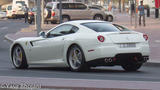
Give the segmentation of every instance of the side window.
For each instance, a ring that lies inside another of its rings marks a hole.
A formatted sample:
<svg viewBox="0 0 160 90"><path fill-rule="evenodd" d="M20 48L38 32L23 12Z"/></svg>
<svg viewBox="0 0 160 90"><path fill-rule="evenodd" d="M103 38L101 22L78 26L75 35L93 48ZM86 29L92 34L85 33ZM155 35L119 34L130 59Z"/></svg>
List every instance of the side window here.
<svg viewBox="0 0 160 90"><path fill-rule="evenodd" d="M75 3L75 9L86 9L88 7L86 5L79 3Z"/></svg>
<svg viewBox="0 0 160 90"><path fill-rule="evenodd" d="M68 9L75 9L75 4L73 3L68 3Z"/></svg>
<svg viewBox="0 0 160 90"><path fill-rule="evenodd" d="M89 6L90 9L96 9L101 10L101 9L93 6Z"/></svg>
<svg viewBox="0 0 160 90"><path fill-rule="evenodd" d="M47 36L49 38L54 37L61 36L74 33L78 31L78 27L76 27L72 25L66 24L67 25L63 25L56 28L49 32Z"/></svg>
<svg viewBox="0 0 160 90"><path fill-rule="evenodd" d="M62 9L68 9L69 7L68 3L62 3ZM57 9L59 9L59 4L57 4Z"/></svg>
<svg viewBox="0 0 160 90"><path fill-rule="evenodd" d="M12 6L8 6L7 10L8 8L8 10L12 10Z"/></svg>

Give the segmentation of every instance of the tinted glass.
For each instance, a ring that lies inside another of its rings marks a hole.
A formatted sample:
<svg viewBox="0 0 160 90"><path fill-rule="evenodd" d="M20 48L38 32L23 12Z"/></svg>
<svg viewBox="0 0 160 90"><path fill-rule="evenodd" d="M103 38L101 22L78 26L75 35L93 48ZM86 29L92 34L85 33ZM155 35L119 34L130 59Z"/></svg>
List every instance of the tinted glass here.
<svg viewBox="0 0 160 90"><path fill-rule="evenodd" d="M62 3L62 9L69 9L69 4L67 3ZM57 8L59 9L59 4L57 4Z"/></svg>
<svg viewBox="0 0 160 90"><path fill-rule="evenodd" d="M103 22L96 22L92 23L85 23L81 24L97 32L116 32L120 31L118 28L111 24Z"/></svg>
<svg viewBox="0 0 160 90"><path fill-rule="evenodd" d="M101 9L96 7L90 6L88 7L91 9L96 9L101 10Z"/></svg>
<svg viewBox="0 0 160 90"><path fill-rule="evenodd" d="M53 37L60 36L68 34L70 34L74 33L78 31L78 28L72 25L70 25L66 24L68 25L63 25L58 27L54 29L50 32L48 32L50 33L46 36L50 38Z"/></svg>
<svg viewBox="0 0 160 90"><path fill-rule="evenodd" d="M12 10L12 6L8 6L8 10Z"/></svg>
<svg viewBox="0 0 160 90"><path fill-rule="evenodd" d="M119 29L121 31L130 31L130 30L122 26L116 24L112 24Z"/></svg>
<svg viewBox="0 0 160 90"><path fill-rule="evenodd" d="M76 4L72 3L67 4L69 5L69 9L75 9L75 5Z"/></svg>
<svg viewBox="0 0 160 90"><path fill-rule="evenodd" d="M24 1L16 1L16 4L20 3L20 5L21 3L24 7L25 3Z"/></svg>
<svg viewBox="0 0 160 90"><path fill-rule="evenodd" d="M75 3L75 9L86 9L87 7L83 4L79 3Z"/></svg>

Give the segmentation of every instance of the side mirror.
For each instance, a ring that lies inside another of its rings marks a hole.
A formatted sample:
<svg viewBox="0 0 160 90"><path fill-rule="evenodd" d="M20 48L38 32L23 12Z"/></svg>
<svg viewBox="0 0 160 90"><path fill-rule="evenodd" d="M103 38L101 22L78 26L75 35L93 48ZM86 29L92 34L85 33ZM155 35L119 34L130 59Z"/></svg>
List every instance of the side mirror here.
<svg viewBox="0 0 160 90"><path fill-rule="evenodd" d="M44 31L41 31L39 34L39 36L44 37L46 36Z"/></svg>

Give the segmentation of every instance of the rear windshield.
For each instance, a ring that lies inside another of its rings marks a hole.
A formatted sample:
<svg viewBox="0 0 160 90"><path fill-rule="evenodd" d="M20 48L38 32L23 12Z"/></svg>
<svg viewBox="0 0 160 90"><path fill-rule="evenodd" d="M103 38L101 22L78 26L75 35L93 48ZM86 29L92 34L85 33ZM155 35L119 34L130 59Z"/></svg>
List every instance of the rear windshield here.
<svg viewBox="0 0 160 90"><path fill-rule="evenodd" d="M97 32L119 32L120 30L118 28L111 24L104 22L94 22L90 23L83 23L82 25L87 27Z"/></svg>

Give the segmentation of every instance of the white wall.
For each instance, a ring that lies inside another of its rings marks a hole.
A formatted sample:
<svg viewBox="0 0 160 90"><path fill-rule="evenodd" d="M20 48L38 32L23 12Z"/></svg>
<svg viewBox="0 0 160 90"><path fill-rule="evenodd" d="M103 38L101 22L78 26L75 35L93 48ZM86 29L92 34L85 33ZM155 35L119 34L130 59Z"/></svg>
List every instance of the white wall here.
<svg viewBox="0 0 160 90"><path fill-rule="evenodd" d="M150 6L150 8L155 7L155 0L143 0L143 4L146 5L146 4ZM139 0L139 5L140 3L140 1L142 0Z"/></svg>

